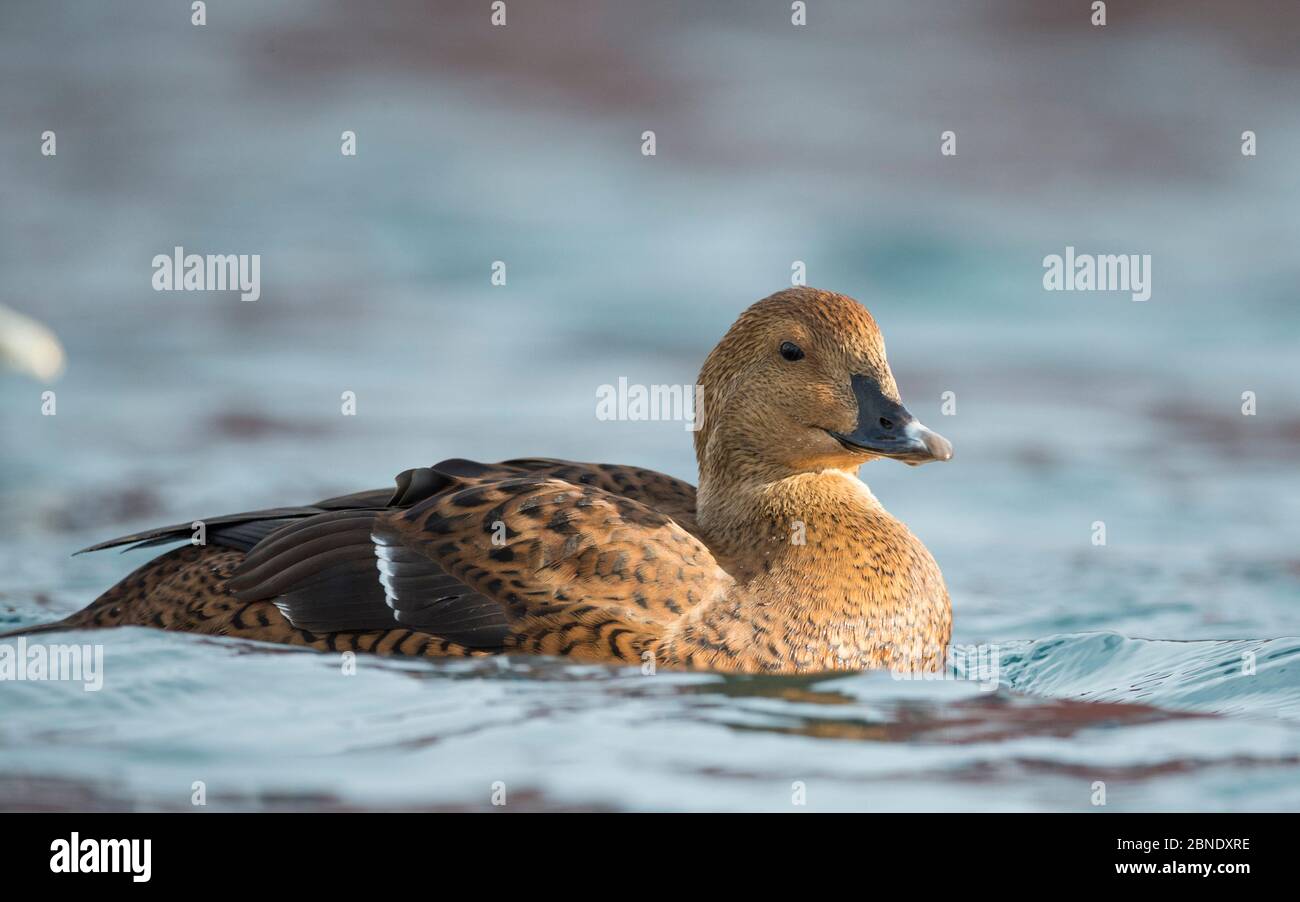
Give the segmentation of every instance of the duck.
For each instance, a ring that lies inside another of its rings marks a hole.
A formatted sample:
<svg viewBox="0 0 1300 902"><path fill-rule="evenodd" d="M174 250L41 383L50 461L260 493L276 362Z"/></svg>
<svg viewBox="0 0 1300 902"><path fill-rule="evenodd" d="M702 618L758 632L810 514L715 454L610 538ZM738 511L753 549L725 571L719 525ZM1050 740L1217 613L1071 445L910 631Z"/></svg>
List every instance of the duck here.
<svg viewBox="0 0 1300 902"><path fill-rule="evenodd" d="M456 458L399 473L395 487L177 524L111 539L79 552L185 543L138 568L78 613L40 630L141 626L308 647L322 651L434 657L528 654L655 669L771 674L870 669L937 670L952 633L951 603L940 568L921 541L883 507L857 473L864 464L884 457L915 466L952 459L952 444L917 420L902 404L877 323L865 306L843 294L799 286L774 293L745 309L703 362L694 435L699 487L649 468L524 457L491 464Z"/></svg>

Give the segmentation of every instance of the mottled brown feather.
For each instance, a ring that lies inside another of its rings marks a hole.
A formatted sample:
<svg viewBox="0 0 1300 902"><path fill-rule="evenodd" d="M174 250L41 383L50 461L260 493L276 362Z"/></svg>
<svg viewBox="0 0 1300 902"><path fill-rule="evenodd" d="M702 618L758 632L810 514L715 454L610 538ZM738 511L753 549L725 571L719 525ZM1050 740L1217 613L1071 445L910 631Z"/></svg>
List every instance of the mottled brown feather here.
<svg viewBox="0 0 1300 902"><path fill-rule="evenodd" d="M381 515L373 531L377 542L417 549L471 588L502 603L511 624L506 648L585 659L637 661L668 625L694 607L717 597L732 585L732 578L718 566L708 548L671 518L634 499L604 490L592 481L584 485L542 476L465 478L446 491L408 510ZM569 464L570 473L591 472L591 468Z"/></svg>
<svg viewBox="0 0 1300 902"><path fill-rule="evenodd" d="M890 400L899 400L878 327L866 309L840 294L802 288L779 292L746 310L707 358L699 378L704 397L696 440L701 488L644 468L531 457L488 464L456 459L398 474L396 488L342 496L307 505L208 519L210 546L177 548L139 568L82 611L56 626L95 627L132 624L308 646L323 650L449 657L503 651L562 655L579 660L751 672L787 672L883 666L934 669L941 661L951 628L950 602L939 569L922 543L884 509L855 474L874 455L834 438L853 429L860 413L850 379L863 376ZM191 523L129 535L94 548L188 540ZM792 341L804 351L794 362L777 351Z"/></svg>

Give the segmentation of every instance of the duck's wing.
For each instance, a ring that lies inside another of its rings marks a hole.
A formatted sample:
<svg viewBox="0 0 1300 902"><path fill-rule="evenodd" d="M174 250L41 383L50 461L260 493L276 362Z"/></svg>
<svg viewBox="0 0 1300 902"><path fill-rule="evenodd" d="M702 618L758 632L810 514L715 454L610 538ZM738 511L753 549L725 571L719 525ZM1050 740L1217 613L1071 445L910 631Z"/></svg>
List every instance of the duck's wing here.
<svg viewBox="0 0 1300 902"><path fill-rule="evenodd" d="M326 633L403 627L443 638L471 648L500 649L507 632L507 620L499 604L468 588L431 559L412 553L391 552L392 559L401 564L401 574L389 573L372 534L382 510L346 509L321 513L292 522L274 531L249 551L225 586L240 601L272 600L294 627L316 633Z"/></svg>
<svg viewBox="0 0 1300 902"><path fill-rule="evenodd" d="M499 467L508 468L520 475L529 474L562 480L577 485L596 487L614 495L631 499L666 515L696 538L700 538L696 517L696 490L694 486L674 477L648 469L615 464L586 463L544 458L523 458L503 462Z"/></svg>
<svg viewBox="0 0 1300 902"><path fill-rule="evenodd" d="M202 519L208 543L247 552L227 586L234 596L242 601L272 600L296 628L321 633L403 627L436 635L473 648L499 648L506 632L506 621L499 605L477 595L429 561L412 562L408 577L425 591L405 603L389 604L369 530L376 516L386 510L401 510L454 484L456 480L433 467L408 470L398 475L395 488L367 491L325 499L310 505L272 508ZM193 521L134 533L94 545L80 553L121 546L126 550L192 540Z"/></svg>
<svg viewBox="0 0 1300 902"><path fill-rule="evenodd" d="M497 463L487 464L461 459L451 459L437 464L433 469L440 473L470 482L482 482L524 476L556 479L579 486L593 486L616 496L632 499L667 516L692 535L700 538L696 517L696 488L684 481L650 469L614 464L590 463L548 458L518 458Z"/></svg>
<svg viewBox="0 0 1300 902"><path fill-rule="evenodd" d="M516 584L504 591L491 578L474 582L453 574L414 529L408 546L391 520L423 504L426 521L440 500L448 502L447 518L472 515L468 498L514 498L520 518L507 545L538 533L524 529L540 511L547 511L546 555L551 567L534 579L556 585L556 601L564 601L564 584L577 596L607 586L600 602L611 606L621 599L640 609L632 617L650 620L673 617L702 597L699 589L683 583L677 593L662 592L672 566L685 575L700 551L716 569L707 550L694 536L694 488L670 476L630 467L533 458L490 464L454 459L399 474L396 487L329 498L310 505L274 508L203 519L207 542L247 552L226 587L241 601L272 600L295 627L319 633L404 627L477 648L498 648L512 630L509 608L526 578L512 575ZM83 550L90 551L119 546L142 547L191 540L192 521L123 536ZM631 561L637 554L662 556L652 564L648 556L630 577L639 587L623 592L614 584L627 581L627 573L586 572L587 551L604 542L602 561ZM572 521L575 538L563 537L575 558L567 577L550 549L561 519ZM499 546L492 546L481 572L508 571ZM539 491L536 497L518 490L523 483ZM627 495L653 501L653 509ZM526 606L515 611L521 617L530 616Z"/></svg>
<svg viewBox="0 0 1300 902"><path fill-rule="evenodd" d="M696 607L726 591L733 583L702 542L667 515L631 498L598 487L540 475L479 475L457 477L457 484L403 511L389 511L376 518L372 531L392 603L405 605L408 593L423 591L412 567L430 560L481 596L497 602L509 621L508 647L594 659L637 660L665 628Z"/></svg>

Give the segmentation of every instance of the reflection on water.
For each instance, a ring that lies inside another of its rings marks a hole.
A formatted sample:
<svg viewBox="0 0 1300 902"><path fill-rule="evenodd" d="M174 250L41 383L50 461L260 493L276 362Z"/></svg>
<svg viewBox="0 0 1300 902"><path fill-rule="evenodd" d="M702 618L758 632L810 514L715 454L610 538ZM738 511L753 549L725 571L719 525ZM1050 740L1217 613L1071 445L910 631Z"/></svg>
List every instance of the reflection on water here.
<svg viewBox="0 0 1300 902"><path fill-rule="evenodd" d="M1177 666L1190 670L1224 657L1223 642L1150 643L1126 639L1124 656L1107 654L1108 636L1057 637L1012 652L1003 687L991 693L963 681L898 681L882 673L777 678L665 673L645 676L638 669L572 665L547 659L408 662L364 657L355 676L345 676L334 656L131 628L111 634L104 690L96 695L67 684L16 683L6 687L6 716L0 725L0 789L8 805L31 809L137 806L186 811L193 781L205 782L211 805L222 809L321 809L486 810L494 782L506 783L510 808L787 810L793 782L802 782L817 810L981 810L987 808L1089 810L1093 780L1106 781L1110 808L1288 808L1300 803L1291 773L1298 761L1296 688L1253 690L1248 679L1177 682L1166 695L1147 691L1143 701L1077 698L1116 695L1136 675ZM1037 685L1058 659L1079 676L1078 687ZM1276 649L1259 656L1262 679L1291 665Z"/></svg>
<svg viewBox="0 0 1300 902"><path fill-rule="evenodd" d="M79 607L149 554L67 556L73 549L134 528L386 485L397 471L452 456L498 459L530 454L639 463L693 479L692 443L678 424L606 422L594 417L595 388L608 383L684 384L741 307L787 283L798 260L812 283L860 296L880 320L907 405L955 442L953 463L916 470L879 463L863 470L878 497L922 537L942 565L954 599L957 642L1001 648L1000 688L864 674L782 679L638 673L550 661L365 662L356 678L342 678L332 657L134 629L85 638L106 643L106 689L93 695L61 684L0 684L0 807L189 809L192 782L206 782L210 808L483 810L493 781L507 782L511 809L789 810L792 782L806 783L809 809L1091 810L1091 783L1108 782L1108 808L1290 809L1300 805L1297 642L1300 396L1296 189L1296 8L1221 11L1142 3L1102 42L1063 11L1017 2L817 8L804 30L746 3L664 8L592 1L559 18L512 6L510 27L492 30L478 11L411 3L223 3L219 22L197 30L163 4L30 4L0 8L0 255L6 304L54 329L68 353L55 417L39 416L42 382L0 376L0 626L45 621ZM150 290L151 258L178 245L203 253L260 253L263 297ZM1042 291L1042 258L1063 250L1152 255L1153 297ZM40 157L32 142L47 127L59 132L58 156ZM1241 157L1239 134L1258 131L1260 155ZM958 156L937 154L942 130L958 132ZM358 156L338 154L343 129L358 133ZM338 416L341 392L356 392L358 416ZM508 262L507 286L488 284L492 261ZM658 133L656 157L638 152L646 128ZM1240 416L1242 392L1256 393L1258 415ZM957 415L940 413L944 391L956 393ZM1107 545L1091 545L1096 520L1107 523Z"/></svg>

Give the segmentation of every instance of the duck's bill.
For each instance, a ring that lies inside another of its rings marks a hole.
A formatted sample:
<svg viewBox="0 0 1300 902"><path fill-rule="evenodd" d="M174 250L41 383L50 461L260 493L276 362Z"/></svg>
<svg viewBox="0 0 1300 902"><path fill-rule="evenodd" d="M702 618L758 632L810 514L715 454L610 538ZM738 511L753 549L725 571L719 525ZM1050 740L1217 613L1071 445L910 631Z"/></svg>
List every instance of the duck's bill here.
<svg viewBox="0 0 1300 902"><path fill-rule="evenodd" d="M848 435L834 432L829 433L848 449L899 460L912 465L936 461L947 461L953 457L952 444L946 439L914 419L902 427L897 436L873 438L860 436L857 432Z"/></svg>
<svg viewBox="0 0 1300 902"><path fill-rule="evenodd" d="M914 465L935 461L947 461L953 457L953 449L949 441L920 422L899 403L885 396L873 378L854 374L852 384L859 409L858 425L852 433L828 432L847 449L899 460Z"/></svg>

